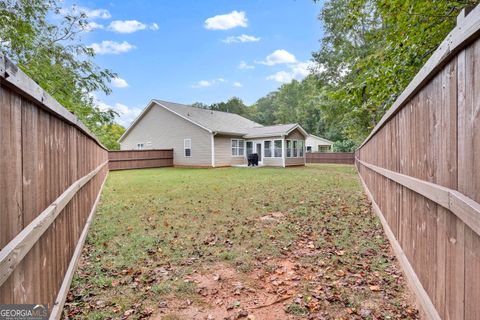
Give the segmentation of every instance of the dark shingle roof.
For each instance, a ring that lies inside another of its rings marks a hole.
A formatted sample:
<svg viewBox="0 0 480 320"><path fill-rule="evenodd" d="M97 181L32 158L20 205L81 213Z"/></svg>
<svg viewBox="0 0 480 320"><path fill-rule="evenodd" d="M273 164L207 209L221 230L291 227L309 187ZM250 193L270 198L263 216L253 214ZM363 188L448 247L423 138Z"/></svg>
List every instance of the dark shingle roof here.
<svg viewBox="0 0 480 320"><path fill-rule="evenodd" d="M258 127L254 127L250 129L248 133L243 137L247 138L265 137L274 136L280 136L292 130L297 126L299 125L295 124L283 124L281 125L264 126Z"/></svg>
<svg viewBox="0 0 480 320"><path fill-rule="evenodd" d="M195 124L207 130L215 133L237 135L249 138L280 136L288 133L292 130L298 127L306 136L308 134L297 124L286 124L269 126L265 126L243 117L237 114L200 108L182 104L159 100L153 100L134 121L120 138L119 141L122 141L129 133L132 128L140 121L143 116L152 106L156 105L162 107Z"/></svg>
<svg viewBox="0 0 480 320"><path fill-rule="evenodd" d="M159 100L153 100L157 103L191 121L214 132L225 133L247 134L252 127L261 127L262 125L236 114L225 112L206 109L175 103Z"/></svg>

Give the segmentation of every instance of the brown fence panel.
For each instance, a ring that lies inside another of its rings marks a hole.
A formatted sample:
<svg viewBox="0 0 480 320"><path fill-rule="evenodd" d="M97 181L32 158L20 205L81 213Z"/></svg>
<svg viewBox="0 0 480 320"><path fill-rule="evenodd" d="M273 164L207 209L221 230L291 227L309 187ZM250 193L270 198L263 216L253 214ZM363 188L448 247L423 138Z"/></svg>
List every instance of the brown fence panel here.
<svg viewBox="0 0 480 320"><path fill-rule="evenodd" d="M374 210L378 214L386 232L422 307L422 313L429 319L477 319L480 314L480 214L480 73L480 7L476 7L467 17L464 12L459 16L457 25L397 100L356 153L358 170Z"/></svg>
<svg viewBox="0 0 480 320"><path fill-rule="evenodd" d="M355 158L354 153L344 152L310 152L306 154L306 163L321 163L342 164L355 164Z"/></svg>
<svg viewBox="0 0 480 320"><path fill-rule="evenodd" d="M139 169L142 168L173 167L173 149L155 149L153 150L139 150L117 151L109 151L109 170Z"/></svg>
<svg viewBox="0 0 480 320"><path fill-rule="evenodd" d="M81 122L54 100L29 78L0 54L0 143L2 150L0 163L0 304L11 303L48 304L50 316L58 318L89 226L108 170L108 152Z"/></svg>

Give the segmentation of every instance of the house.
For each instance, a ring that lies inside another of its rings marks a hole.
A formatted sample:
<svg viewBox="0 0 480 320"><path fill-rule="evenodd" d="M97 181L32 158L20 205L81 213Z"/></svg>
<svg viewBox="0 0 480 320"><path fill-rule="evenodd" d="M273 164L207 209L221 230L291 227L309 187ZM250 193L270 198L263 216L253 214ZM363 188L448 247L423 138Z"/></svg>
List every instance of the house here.
<svg viewBox="0 0 480 320"><path fill-rule="evenodd" d="M333 142L323 138L310 134L309 133L306 139L306 151L309 152L330 152L332 148L333 144Z"/></svg>
<svg viewBox="0 0 480 320"><path fill-rule="evenodd" d="M174 166L217 167L247 164L247 156L253 153L257 153L259 157L259 165L284 167L305 164L305 140L308 134L299 124L290 124L267 126L262 125L236 114L194 107L181 104L157 100L152 100L119 139L121 150L146 149L159 149L172 148L174 152Z"/></svg>

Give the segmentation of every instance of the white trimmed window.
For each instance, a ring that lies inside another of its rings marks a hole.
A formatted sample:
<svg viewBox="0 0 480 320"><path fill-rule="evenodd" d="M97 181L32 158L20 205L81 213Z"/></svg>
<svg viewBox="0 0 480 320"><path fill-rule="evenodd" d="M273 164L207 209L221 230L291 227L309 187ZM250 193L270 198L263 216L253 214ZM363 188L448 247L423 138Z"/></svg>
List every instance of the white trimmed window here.
<svg viewBox="0 0 480 320"><path fill-rule="evenodd" d="M244 156L245 146L245 141L242 139L232 139L231 142L231 151L232 151L231 155L234 156Z"/></svg>
<svg viewBox="0 0 480 320"><path fill-rule="evenodd" d="M292 141L290 140L286 140L286 155L288 158L292 157Z"/></svg>
<svg viewBox="0 0 480 320"><path fill-rule="evenodd" d="M144 143L137 143L136 145L136 149L144 149L145 145Z"/></svg>
<svg viewBox="0 0 480 320"><path fill-rule="evenodd" d="M268 158L272 157L272 141L264 141L264 157L268 157Z"/></svg>
<svg viewBox="0 0 480 320"><path fill-rule="evenodd" d="M303 157L304 155L304 142L303 140L299 140L298 142L298 146L299 150L298 151L298 155L299 157Z"/></svg>
<svg viewBox="0 0 480 320"><path fill-rule="evenodd" d="M253 152L253 141L247 141L246 144L246 148L247 156L251 155Z"/></svg>
<svg viewBox="0 0 480 320"><path fill-rule="evenodd" d="M184 156L187 157L191 157L191 139L184 139Z"/></svg>
<svg viewBox="0 0 480 320"><path fill-rule="evenodd" d="M274 140L274 157L277 158L281 158L282 156L282 140Z"/></svg>
<svg viewBox="0 0 480 320"><path fill-rule="evenodd" d="M293 140L293 157L297 157L298 153L298 142L297 140Z"/></svg>

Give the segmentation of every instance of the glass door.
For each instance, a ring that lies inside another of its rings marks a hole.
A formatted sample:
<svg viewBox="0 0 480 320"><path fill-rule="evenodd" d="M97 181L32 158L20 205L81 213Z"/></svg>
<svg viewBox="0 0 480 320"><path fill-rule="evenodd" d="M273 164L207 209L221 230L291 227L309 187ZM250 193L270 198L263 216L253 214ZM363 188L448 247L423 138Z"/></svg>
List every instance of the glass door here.
<svg viewBox="0 0 480 320"><path fill-rule="evenodd" d="M261 142L259 143L255 143L256 147L255 149L257 154L258 154L258 160L259 164L262 164L262 144Z"/></svg>
<svg viewBox="0 0 480 320"><path fill-rule="evenodd" d="M247 158L248 160L248 156L252 154L253 152L254 154L253 149L253 142L251 141L247 141L246 144L246 152Z"/></svg>

